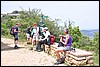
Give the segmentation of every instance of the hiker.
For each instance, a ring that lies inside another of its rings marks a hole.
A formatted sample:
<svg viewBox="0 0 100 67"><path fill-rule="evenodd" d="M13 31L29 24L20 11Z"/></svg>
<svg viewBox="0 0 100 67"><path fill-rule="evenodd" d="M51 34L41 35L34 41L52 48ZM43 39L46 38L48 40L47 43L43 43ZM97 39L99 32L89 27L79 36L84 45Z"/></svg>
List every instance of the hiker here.
<svg viewBox="0 0 100 67"><path fill-rule="evenodd" d="M32 36L32 46L34 46L34 42L36 44L38 43L38 39L39 39L39 27L38 27L36 22L33 24L33 28L31 33L31 36ZM36 42L36 43L35 42Z"/></svg>
<svg viewBox="0 0 100 67"><path fill-rule="evenodd" d="M49 42L49 40L50 32L49 32L47 27L46 27L42 30L43 32L44 38L39 40L39 41L36 47L35 51L41 52L42 51L41 46L43 44L51 45L47 43Z"/></svg>
<svg viewBox="0 0 100 67"><path fill-rule="evenodd" d="M14 26L14 36L13 34L14 38L14 42L15 46L14 47L15 49L18 48L18 34L20 31L19 32L18 28L20 25L20 23L16 23L16 26Z"/></svg>
<svg viewBox="0 0 100 67"><path fill-rule="evenodd" d="M55 52L57 59L57 61L53 64L58 64L62 63L65 59L66 55L66 51L69 51L71 49L72 41L72 37L71 37L69 33L68 35L68 29L65 29L64 32L66 35L64 39L64 36L62 40L61 38L60 41L64 46L62 46L58 47L58 48ZM63 58L61 58L59 53L62 52L60 53L64 52L64 54Z"/></svg>
<svg viewBox="0 0 100 67"><path fill-rule="evenodd" d="M27 44L29 44L31 40L31 30L32 26L29 26L26 31L27 40Z"/></svg>

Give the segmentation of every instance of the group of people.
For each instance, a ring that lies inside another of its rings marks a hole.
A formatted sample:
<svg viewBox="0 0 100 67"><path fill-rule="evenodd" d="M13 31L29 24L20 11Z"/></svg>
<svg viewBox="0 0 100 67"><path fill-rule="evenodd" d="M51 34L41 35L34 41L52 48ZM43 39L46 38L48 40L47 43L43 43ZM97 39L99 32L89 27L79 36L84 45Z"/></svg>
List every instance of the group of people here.
<svg viewBox="0 0 100 67"><path fill-rule="evenodd" d="M42 32L43 36L39 36L39 26L38 28L36 21L33 25L33 27L31 26L28 27L26 32L27 38L27 43L30 41L32 41L32 47L34 44L35 43L36 45L36 49L34 50L39 52L42 51L41 46L42 44L46 44L50 46L50 41L49 36L50 38L50 32L49 32L47 27L44 27L41 32ZM66 58L66 51L70 50L72 45L72 38L70 34L68 34L69 31L66 27L64 30L65 36L62 37L61 35L60 38L61 36L58 46L58 48L55 52L57 59L57 61L53 64L60 64L62 61L63 60ZM18 26L20 26L20 25L18 22L14 28L14 34L15 32L14 37L14 41L15 45L14 48L18 48L18 45L17 47L18 43L18 33L21 31L18 31ZM64 54L63 58L61 58L59 53L61 52L61 53L65 53ZM36 41L36 43L35 42Z"/></svg>
<svg viewBox="0 0 100 67"><path fill-rule="evenodd" d="M32 46L34 46L34 44L36 44L36 48L35 51L41 52L40 51L42 51L42 48L41 47L42 44L47 44L47 45L50 45L50 36L51 35L50 32L49 32L47 27L42 28L42 30L40 30L40 28L38 27L36 22L33 24L33 29L32 26L30 26L27 28L26 35L27 35L27 43L30 41L32 42ZM42 34L42 36L40 34ZM40 32L42 32L40 33Z"/></svg>

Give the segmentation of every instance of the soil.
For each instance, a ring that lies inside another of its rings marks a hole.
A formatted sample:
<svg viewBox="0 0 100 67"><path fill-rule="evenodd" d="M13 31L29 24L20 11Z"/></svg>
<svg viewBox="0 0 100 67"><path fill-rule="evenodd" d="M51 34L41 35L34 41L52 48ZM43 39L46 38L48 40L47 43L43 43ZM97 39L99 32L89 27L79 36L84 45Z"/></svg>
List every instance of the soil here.
<svg viewBox="0 0 100 67"><path fill-rule="evenodd" d="M43 52L40 52L34 51L35 47L34 46L33 50L29 50L27 47L27 46L26 42L20 42L18 46L21 48L16 49L12 48L14 47L14 40L12 39L5 38L1 38L1 66L67 66L64 64L54 65L54 62L57 60L55 58L50 55L49 55L46 53L42 51Z"/></svg>

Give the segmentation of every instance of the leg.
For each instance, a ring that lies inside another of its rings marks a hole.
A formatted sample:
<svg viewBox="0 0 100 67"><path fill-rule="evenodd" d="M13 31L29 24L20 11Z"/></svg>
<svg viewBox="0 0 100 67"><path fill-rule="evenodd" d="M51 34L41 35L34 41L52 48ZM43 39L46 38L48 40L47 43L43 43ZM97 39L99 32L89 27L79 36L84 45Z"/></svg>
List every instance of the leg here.
<svg viewBox="0 0 100 67"><path fill-rule="evenodd" d="M38 41L36 41L36 46L38 43Z"/></svg>
<svg viewBox="0 0 100 67"><path fill-rule="evenodd" d="M14 42L16 46L18 43L18 35L15 35L14 38L15 41Z"/></svg>
<svg viewBox="0 0 100 67"><path fill-rule="evenodd" d="M47 40L44 40L43 43L43 49L45 53L45 44L47 44Z"/></svg>
<svg viewBox="0 0 100 67"><path fill-rule="evenodd" d="M63 58L60 58L60 54L59 53L64 51L62 50L58 50L55 52L57 59L57 61L53 64L56 65L60 64L65 61L64 60Z"/></svg>
<svg viewBox="0 0 100 67"><path fill-rule="evenodd" d="M14 37L14 44L16 44L15 41L15 35L13 35Z"/></svg>
<svg viewBox="0 0 100 67"><path fill-rule="evenodd" d="M38 42L39 37L37 35L36 37L36 44L37 46Z"/></svg>
<svg viewBox="0 0 100 67"><path fill-rule="evenodd" d="M30 35L28 34L27 34L27 39L28 43L30 39Z"/></svg>
<svg viewBox="0 0 100 67"><path fill-rule="evenodd" d="M43 50L45 53L45 45L43 43Z"/></svg>
<svg viewBox="0 0 100 67"><path fill-rule="evenodd" d="M44 43L41 41L40 40L36 46L36 50L41 50L41 45Z"/></svg>
<svg viewBox="0 0 100 67"><path fill-rule="evenodd" d="M30 34L26 33L27 39L27 45L29 42L29 35Z"/></svg>
<svg viewBox="0 0 100 67"><path fill-rule="evenodd" d="M61 58L59 53L63 53L64 52L63 48L64 50L64 47L58 47L58 48L55 52L57 58L57 62L53 64L59 64L63 62L64 62L64 58Z"/></svg>
<svg viewBox="0 0 100 67"><path fill-rule="evenodd" d="M32 42L32 38L30 36L30 45Z"/></svg>
<svg viewBox="0 0 100 67"><path fill-rule="evenodd" d="M18 38L15 38L15 42L14 40L15 44L14 48L16 48L14 49L18 48Z"/></svg>
<svg viewBox="0 0 100 67"><path fill-rule="evenodd" d="M15 44L18 45L18 40L17 41L16 39Z"/></svg>
<svg viewBox="0 0 100 67"><path fill-rule="evenodd" d="M35 36L33 34L32 42L32 46L34 46L35 40Z"/></svg>
<svg viewBox="0 0 100 67"><path fill-rule="evenodd" d="M34 41L32 38L32 46L34 46L35 39Z"/></svg>
<svg viewBox="0 0 100 67"><path fill-rule="evenodd" d="M66 58L66 54L67 52L65 51L70 51L71 47L72 46L68 46L64 47L63 51L64 49L64 58Z"/></svg>
<svg viewBox="0 0 100 67"><path fill-rule="evenodd" d="M60 61L60 53L59 55L60 52L63 53L63 50L57 50L55 53L58 61L59 59Z"/></svg>
<svg viewBox="0 0 100 67"><path fill-rule="evenodd" d="M66 51L64 49L64 57L62 58L66 58Z"/></svg>

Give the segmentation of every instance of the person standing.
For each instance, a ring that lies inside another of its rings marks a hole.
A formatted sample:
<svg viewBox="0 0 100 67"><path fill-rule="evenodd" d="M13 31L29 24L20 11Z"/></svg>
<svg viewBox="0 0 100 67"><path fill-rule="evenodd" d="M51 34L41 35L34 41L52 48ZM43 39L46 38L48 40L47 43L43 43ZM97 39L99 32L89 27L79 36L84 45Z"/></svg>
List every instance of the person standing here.
<svg viewBox="0 0 100 67"><path fill-rule="evenodd" d="M36 41L36 45L38 43L39 35L39 26L38 28L36 21L33 25L33 28L31 33L32 39L32 47Z"/></svg>
<svg viewBox="0 0 100 67"><path fill-rule="evenodd" d="M32 26L29 26L26 31L27 39L27 43L28 45L31 40L31 30Z"/></svg>
<svg viewBox="0 0 100 67"><path fill-rule="evenodd" d="M19 32L18 28L20 25L20 23L16 23L16 26L14 26L14 36L13 34L14 38L14 42L15 46L14 47L15 49L18 48L18 34L20 31Z"/></svg>

